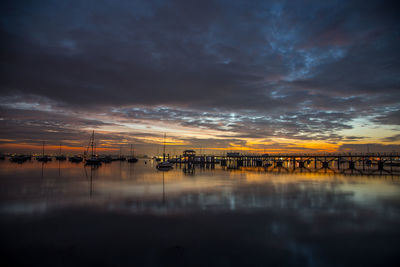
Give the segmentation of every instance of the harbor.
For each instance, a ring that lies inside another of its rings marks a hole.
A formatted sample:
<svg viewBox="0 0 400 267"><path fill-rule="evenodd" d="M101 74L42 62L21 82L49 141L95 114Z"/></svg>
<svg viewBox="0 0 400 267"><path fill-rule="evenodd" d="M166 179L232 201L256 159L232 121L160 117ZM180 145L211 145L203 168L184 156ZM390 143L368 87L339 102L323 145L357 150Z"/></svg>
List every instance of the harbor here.
<svg viewBox="0 0 400 267"><path fill-rule="evenodd" d="M169 167L176 166L183 167L189 170L195 166L206 168L215 168L215 164L228 169L239 169L243 167L262 167L265 171L294 172L331 172L339 174L346 174L350 173L354 174L367 175L383 174L400 175L400 153L346 153L294 154L282 153L257 155L251 154L231 153L229 152L224 155L196 155L195 150L185 150L182 154L170 156L170 154L166 154L143 158L146 162L152 160L157 161L162 159L162 162L168 162ZM109 163L113 161L125 161L128 157L128 162L135 163L139 160L133 156L132 151L130 156L120 155L95 155L93 148L95 143L91 143L92 150L91 154L69 156L67 160L77 163L83 162L89 165L101 165L101 163ZM32 159L32 155L8 155L10 162L23 163ZM36 160L41 161L61 160L65 160L66 156L60 159L59 156L35 156Z"/></svg>

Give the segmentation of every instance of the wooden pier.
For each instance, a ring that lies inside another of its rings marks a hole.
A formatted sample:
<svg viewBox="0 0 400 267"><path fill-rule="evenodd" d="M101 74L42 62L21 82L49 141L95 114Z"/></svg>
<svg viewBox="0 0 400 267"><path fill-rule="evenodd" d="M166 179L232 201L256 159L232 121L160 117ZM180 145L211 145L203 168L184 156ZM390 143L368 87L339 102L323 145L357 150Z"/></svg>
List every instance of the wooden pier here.
<svg viewBox="0 0 400 267"><path fill-rule="evenodd" d="M213 155L200 155L185 157L183 155L175 157L169 160L176 164L186 164L190 166L198 165L206 167L218 164L228 169L238 169L244 167L262 167L268 170L282 169L289 172L302 171L306 171L315 172L323 170L330 170L336 173L349 173L372 174L400 174L400 153L343 153L321 154L276 154L252 155L246 154L230 153L230 155L219 156ZM186 165L185 169L190 169Z"/></svg>

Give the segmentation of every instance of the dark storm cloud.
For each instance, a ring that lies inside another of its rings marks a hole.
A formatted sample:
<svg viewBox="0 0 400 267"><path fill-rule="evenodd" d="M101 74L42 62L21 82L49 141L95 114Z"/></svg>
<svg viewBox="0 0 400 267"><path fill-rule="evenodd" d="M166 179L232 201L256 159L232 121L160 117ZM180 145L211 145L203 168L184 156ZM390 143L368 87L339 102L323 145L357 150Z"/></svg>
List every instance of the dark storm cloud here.
<svg viewBox="0 0 400 267"><path fill-rule="evenodd" d="M250 61L255 55L251 57L239 47L224 47L224 43L232 40L219 40L219 34L226 30L216 20L219 15L223 15L222 7L209 4L200 4L183 2L152 7L153 14L138 15L131 11L135 6L128 7L118 6L110 12L102 7L95 8L87 2L83 4L75 3L66 4L66 7L50 2L40 7L24 6L17 7L15 11L4 17L3 32L6 41L3 45L3 59L8 68L3 68L4 81L1 87L48 96L59 101L70 103L103 104L116 105L138 103L142 104L179 103L196 97L196 103L206 105L225 97L230 102L236 100L245 88L253 88L249 83L257 82L263 78L256 65L252 66L245 62L234 62L230 64L224 64L224 60L234 60L238 57ZM269 102L268 96L260 104ZM241 106L251 106L246 101ZM22 75L26 78L22 81L18 78ZM15 29L8 25L16 23ZM231 59L223 54L236 57ZM34 10L26 16L22 14ZM99 19L108 23L98 23Z"/></svg>
<svg viewBox="0 0 400 267"><path fill-rule="evenodd" d="M352 119L373 117L375 123L399 125L397 113L400 100L400 50L400 26L396 1L188 1L49 1L11 1L2 3L0 28L1 44L1 97L6 109L13 110L13 97L29 95L23 102L36 102L41 106L50 106L72 111L89 110L93 112L115 114L109 111L116 107L118 113L128 119L166 120L185 125L236 133L239 138L265 138L276 136L309 140L313 139L332 141L363 139L362 136L343 137L336 132L352 128ZM130 106L141 106L136 111ZM48 100L36 101L35 97Z"/></svg>
<svg viewBox="0 0 400 267"><path fill-rule="evenodd" d="M374 119L374 121L382 124L395 125L400 125L400 109L395 111L390 111L378 116Z"/></svg>
<svg viewBox="0 0 400 267"><path fill-rule="evenodd" d="M88 128L95 129L99 126L112 125L101 121L94 120L82 119L52 112L17 109L11 111L0 107L1 120L0 118L0 139L13 140L18 143L19 142L37 143L45 140L52 144L58 144L62 141L75 142L79 142L83 139L89 139L89 132L81 129L83 128Z"/></svg>

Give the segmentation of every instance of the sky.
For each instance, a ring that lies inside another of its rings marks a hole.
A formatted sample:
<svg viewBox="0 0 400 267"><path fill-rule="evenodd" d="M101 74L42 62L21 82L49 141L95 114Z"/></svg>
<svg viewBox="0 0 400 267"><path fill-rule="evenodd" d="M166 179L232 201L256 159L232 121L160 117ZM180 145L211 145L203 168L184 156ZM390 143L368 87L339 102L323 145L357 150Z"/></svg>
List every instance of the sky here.
<svg viewBox="0 0 400 267"><path fill-rule="evenodd" d="M235 150L243 153L364 152L400 152L400 21L398 1L259 1L163 0L149 1L62 0L22 1L1 1L0 16L0 152L40 152L44 140L48 151L56 151L60 143L64 151L79 152L87 145L94 129L98 150L107 153L128 152L131 143L139 153L151 155L161 153L165 132L168 153L179 154L184 149L194 149L198 152L219 154Z"/></svg>

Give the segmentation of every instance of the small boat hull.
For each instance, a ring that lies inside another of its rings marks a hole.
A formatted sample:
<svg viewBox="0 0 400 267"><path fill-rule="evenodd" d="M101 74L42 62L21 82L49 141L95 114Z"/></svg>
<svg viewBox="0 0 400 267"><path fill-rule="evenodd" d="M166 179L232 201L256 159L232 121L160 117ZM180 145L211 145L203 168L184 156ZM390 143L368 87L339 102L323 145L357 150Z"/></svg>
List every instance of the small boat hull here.
<svg viewBox="0 0 400 267"><path fill-rule="evenodd" d="M169 170L173 168L173 164L169 162L162 162L158 164L157 164L156 168L159 170L163 170L164 171Z"/></svg>
<svg viewBox="0 0 400 267"><path fill-rule="evenodd" d="M41 162L45 162L52 161L52 158L51 157L43 156L41 157L37 157L36 160Z"/></svg>
<svg viewBox="0 0 400 267"><path fill-rule="evenodd" d="M56 160L61 161L62 161L66 160L66 156L60 155L62 156L56 156Z"/></svg>
<svg viewBox="0 0 400 267"><path fill-rule="evenodd" d="M129 158L128 161L130 163L134 163L138 162L138 159L136 158Z"/></svg>
<svg viewBox="0 0 400 267"><path fill-rule="evenodd" d="M92 159L88 159L85 161L85 165L95 166L99 166L103 164L101 163L100 159L94 158L90 158Z"/></svg>
<svg viewBox="0 0 400 267"><path fill-rule="evenodd" d="M69 157L69 160L70 162L79 163L83 161L83 158L78 156L72 156L74 157Z"/></svg>

